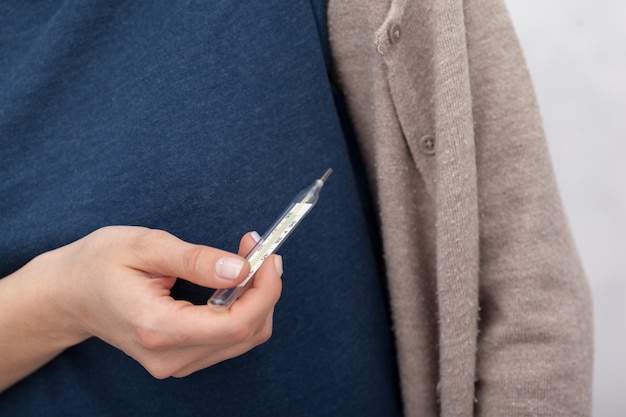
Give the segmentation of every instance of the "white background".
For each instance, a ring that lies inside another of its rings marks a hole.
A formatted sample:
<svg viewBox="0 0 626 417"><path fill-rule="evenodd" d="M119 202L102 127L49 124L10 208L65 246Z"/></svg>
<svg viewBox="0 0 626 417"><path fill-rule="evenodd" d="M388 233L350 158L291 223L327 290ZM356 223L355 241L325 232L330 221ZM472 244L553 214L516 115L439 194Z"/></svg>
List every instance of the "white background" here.
<svg viewBox="0 0 626 417"><path fill-rule="evenodd" d="M626 417L626 0L505 0L510 12L524 51L537 93L555 169L570 222L588 276L594 299L595 319L594 417Z"/></svg>

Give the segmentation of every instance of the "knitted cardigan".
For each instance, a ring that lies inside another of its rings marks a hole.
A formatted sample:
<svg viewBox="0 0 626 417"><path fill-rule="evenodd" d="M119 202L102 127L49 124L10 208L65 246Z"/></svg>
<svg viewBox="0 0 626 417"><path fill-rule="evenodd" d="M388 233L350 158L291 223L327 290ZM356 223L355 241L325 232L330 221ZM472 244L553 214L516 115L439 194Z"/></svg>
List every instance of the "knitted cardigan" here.
<svg viewBox="0 0 626 417"><path fill-rule="evenodd" d="M592 319L589 289L562 209L529 76L505 7L501 0L384 0L380 1L330 0L328 12L329 33L337 81L343 90L358 137L380 218L403 398L406 416L586 416L591 413Z"/></svg>

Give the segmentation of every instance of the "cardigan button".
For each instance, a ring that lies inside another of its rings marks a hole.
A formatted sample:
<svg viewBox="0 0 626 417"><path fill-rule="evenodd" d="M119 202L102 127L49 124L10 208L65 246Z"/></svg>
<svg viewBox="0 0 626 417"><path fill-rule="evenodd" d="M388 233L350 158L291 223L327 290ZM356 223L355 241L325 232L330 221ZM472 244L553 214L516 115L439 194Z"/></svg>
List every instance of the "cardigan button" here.
<svg viewBox="0 0 626 417"><path fill-rule="evenodd" d="M389 40L391 44L394 44L399 42L401 38L401 29L400 25L396 23L391 25L388 30L388 34Z"/></svg>
<svg viewBox="0 0 626 417"><path fill-rule="evenodd" d="M419 142L420 149L424 154L429 155L433 155L435 152L435 140L434 136L428 135L423 135Z"/></svg>

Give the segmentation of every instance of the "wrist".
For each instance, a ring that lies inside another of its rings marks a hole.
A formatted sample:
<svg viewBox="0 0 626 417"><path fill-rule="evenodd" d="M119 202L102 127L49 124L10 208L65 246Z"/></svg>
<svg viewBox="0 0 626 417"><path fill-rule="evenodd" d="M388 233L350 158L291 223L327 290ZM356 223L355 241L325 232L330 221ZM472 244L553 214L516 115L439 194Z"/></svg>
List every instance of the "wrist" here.
<svg viewBox="0 0 626 417"><path fill-rule="evenodd" d="M73 295L75 291L70 280L70 274L66 273L67 266L62 263L60 249L37 256L19 272L23 272L23 285L28 287L23 289L32 298L31 303L37 307L32 313L33 322L39 323L42 333L40 337L61 351L85 340L91 336L82 329L74 313L75 300Z"/></svg>
<svg viewBox="0 0 626 417"><path fill-rule="evenodd" d="M58 294L63 291L55 283L64 271L55 269L54 255L46 254L36 258L11 275L0 280L0 392L28 375L52 359L64 350L86 339L88 335L81 331L62 306L63 301Z"/></svg>

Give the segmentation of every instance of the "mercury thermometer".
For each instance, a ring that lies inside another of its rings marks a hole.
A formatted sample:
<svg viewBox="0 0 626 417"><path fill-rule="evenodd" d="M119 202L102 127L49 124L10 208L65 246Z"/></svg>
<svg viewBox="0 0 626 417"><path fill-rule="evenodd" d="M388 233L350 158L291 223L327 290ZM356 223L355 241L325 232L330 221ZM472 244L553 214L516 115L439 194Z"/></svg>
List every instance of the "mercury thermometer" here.
<svg viewBox="0 0 626 417"><path fill-rule="evenodd" d="M227 309L241 296L251 282L254 275L265 259L276 251L310 211L318 200L321 189L332 172L330 167L322 177L318 179L311 185L298 193L286 209L260 239L245 257L251 266L250 271L246 278L237 287L216 290L209 300L209 305L217 309Z"/></svg>

